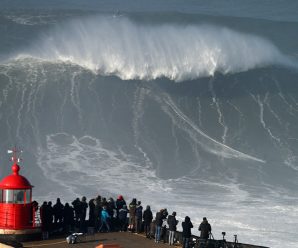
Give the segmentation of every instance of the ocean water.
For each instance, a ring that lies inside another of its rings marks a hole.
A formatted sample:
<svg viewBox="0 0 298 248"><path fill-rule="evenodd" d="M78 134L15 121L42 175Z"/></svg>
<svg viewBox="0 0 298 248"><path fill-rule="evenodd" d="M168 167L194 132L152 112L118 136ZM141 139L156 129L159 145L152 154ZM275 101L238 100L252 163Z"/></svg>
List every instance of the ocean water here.
<svg viewBox="0 0 298 248"><path fill-rule="evenodd" d="M298 149L298 1L240 1L236 0L190 1L173 0L153 1L82 1L10 1L2 0L0 6L0 172L2 177L11 172L6 150L15 145L23 149L21 171L34 186L34 198L39 201L61 199L64 203L85 195L88 200L98 195L115 197L121 193L128 202L134 197L151 206L154 211L167 207L169 212L176 211L181 222L187 214L194 224L193 234L198 234L198 226L204 216L208 217L214 238L220 239L222 230L226 232L228 241L237 233L239 242L279 248L298 248Z"/></svg>

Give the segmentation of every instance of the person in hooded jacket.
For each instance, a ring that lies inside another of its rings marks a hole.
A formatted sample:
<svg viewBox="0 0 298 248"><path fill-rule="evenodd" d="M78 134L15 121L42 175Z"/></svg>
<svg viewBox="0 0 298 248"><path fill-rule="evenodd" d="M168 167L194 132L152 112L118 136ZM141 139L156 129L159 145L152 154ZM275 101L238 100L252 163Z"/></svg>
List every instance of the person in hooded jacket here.
<svg viewBox="0 0 298 248"><path fill-rule="evenodd" d="M101 222L101 213L102 209L101 200L101 196L99 195L95 198L94 203L95 207L94 208L94 223L95 231L98 232L99 230L99 229Z"/></svg>
<svg viewBox="0 0 298 248"><path fill-rule="evenodd" d="M136 207L137 203L136 198L133 198L131 203L129 205L129 224L128 228L131 232L135 230L135 223L136 211Z"/></svg>
<svg viewBox="0 0 298 248"><path fill-rule="evenodd" d="M94 214L95 208L95 202L94 204L95 199L93 198L91 199L90 199L88 203L89 209L89 215L88 222L88 226L93 227L95 226L95 218Z"/></svg>
<svg viewBox="0 0 298 248"><path fill-rule="evenodd" d="M163 220L163 215L164 209L161 209L160 211L156 213L155 222L156 226L155 231L155 242L158 243L160 242L161 228L162 228Z"/></svg>
<svg viewBox="0 0 298 248"><path fill-rule="evenodd" d="M80 225L80 231L82 232L86 232L86 227L85 223L87 211L88 205L86 201L87 200L85 196L83 196L80 204L80 211L79 215Z"/></svg>
<svg viewBox="0 0 298 248"><path fill-rule="evenodd" d="M153 215L149 205L148 206L147 204L146 209L143 213L144 227L145 234L147 238L150 238L150 227L153 217Z"/></svg>
<svg viewBox="0 0 298 248"><path fill-rule="evenodd" d="M60 200L60 198L57 198L56 203L53 207L54 218L54 222L56 225L59 221L60 226L63 220L63 209L64 207Z"/></svg>
<svg viewBox="0 0 298 248"><path fill-rule="evenodd" d="M186 215L184 223L183 221L182 223L182 227L183 231L182 230L183 244L183 248L190 248L189 243L191 235L191 228L193 228L193 225L190 219L191 218L187 216Z"/></svg>
<svg viewBox="0 0 298 248"><path fill-rule="evenodd" d="M80 220L81 208L81 202L79 198L77 198L70 204L72 204L75 214L75 222L77 228L79 225Z"/></svg>
<svg viewBox="0 0 298 248"><path fill-rule="evenodd" d="M119 195L117 198L116 203L115 201L117 213L117 217L118 219L118 214L120 209L122 209L124 205L127 205L125 200L124 199L122 195Z"/></svg>
<svg viewBox="0 0 298 248"><path fill-rule="evenodd" d="M40 208L41 227L42 231L42 237L44 240L49 238L49 227L48 208L47 203L48 202L44 201Z"/></svg>
<svg viewBox="0 0 298 248"><path fill-rule="evenodd" d="M63 208L64 229L66 233L70 233L74 224L74 212L73 208L68 204L70 203L65 203L64 210Z"/></svg>
<svg viewBox="0 0 298 248"><path fill-rule="evenodd" d="M168 217L167 222L169 226L169 245L173 245L174 243L174 241L175 233L177 229L178 220L176 220L176 212L174 211L171 216L170 214Z"/></svg>
<svg viewBox="0 0 298 248"><path fill-rule="evenodd" d="M52 205L52 203L50 200L47 204L47 222L49 226L49 233L50 235L53 230L53 227L54 213Z"/></svg>
<svg viewBox="0 0 298 248"><path fill-rule="evenodd" d="M126 205L122 205L124 206L119 210L118 219L119 217L120 226L120 230L121 232L125 232L127 229L127 220L128 210Z"/></svg>
<svg viewBox="0 0 298 248"><path fill-rule="evenodd" d="M137 202L136 211L136 221L135 225L136 229L136 232L139 233L142 231L142 220L143 208L141 204L141 201L139 201Z"/></svg>
<svg viewBox="0 0 298 248"><path fill-rule="evenodd" d="M211 226L208 221L206 217L203 217L203 220L200 225L198 229L201 233L200 234L200 238L203 239L207 240L208 239L211 232Z"/></svg>
<svg viewBox="0 0 298 248"><path fill-rule="evenodd" d="M160 240L163 240L163 243L166 243L167 241L167 227L168 225L167 220L168 212L166 208L165 208L162 213L162 226L160 236Z"/></svg>
<svg viewBox="0 0 298 248"><path fill-rule="evenodd" d="M114 199L111 197L110 197L107 202L107 210L110 216L110 226L111 230L114 230L116 223L114 216L114 215L116 212L116 208Z"/></svg>
<svg viewBox="0 0 298 248"><path fill-rule="evenodd" d="M110 232L110 218L111 218L107 210L107 207L105 206L103 206L103 208L101 212L101 225L99 229L100 232L102 232L104 227L104 225L107 230L107 232Z"/></svg>

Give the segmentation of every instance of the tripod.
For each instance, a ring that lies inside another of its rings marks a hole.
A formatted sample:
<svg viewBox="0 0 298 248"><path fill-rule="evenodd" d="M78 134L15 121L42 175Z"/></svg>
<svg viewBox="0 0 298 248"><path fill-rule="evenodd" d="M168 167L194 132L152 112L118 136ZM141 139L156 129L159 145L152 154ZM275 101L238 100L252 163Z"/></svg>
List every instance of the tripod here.
<svg viewBox="0 0 298 248"><path fill-rule="evenodd" d="M233 248L238 248L238 242L237 235L234 235L234 239Z"/></svg>
<svg viewBox="0 0 298 248"><path fill-rule="evenodd" d="M219 242L218 247L219 248L228 248L228 245L225 238L226 232L222 232L222 237L223 235L222 239L223 240Z"/></svg>

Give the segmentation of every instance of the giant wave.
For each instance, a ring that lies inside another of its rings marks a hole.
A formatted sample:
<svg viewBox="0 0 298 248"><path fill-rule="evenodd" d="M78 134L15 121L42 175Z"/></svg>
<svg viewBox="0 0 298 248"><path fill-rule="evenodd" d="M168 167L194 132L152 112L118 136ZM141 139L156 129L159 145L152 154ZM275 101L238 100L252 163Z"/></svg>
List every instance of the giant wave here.
<svg viewBox="0 0 298 248"><path fill-rule="evenodd" d="M225 74L245 71L270 65L293 65L292 61L280 52L278 48L270 41L254 35L237 32L225 27L203 24L192 25L166 24L161 25L141 24L134 22L125 17L110 18L99 16L89 18L70 21L51 30L41 36L39 41L34 41L31 50L19 52L15 57L32 56L43 60L60 61L76 64L102 75L115 75L125 80L133 79L150 80L165 77L175 81L189 80L213 75L217 72Z"/></svg>
<svg viewBox="0 0 298 248"><path fill-rule="evenodd" d="M238 29L227 28L224 22L220 26L197 22L185 25L178 22L137 22L123 16L110 17L96 16L41 26L21 27L14 38L23 37L23 30L30 38L31 46L23 45L19 47L14 42L12 60L0 63L0 134L1 140L0 153L8 148L13 141L25 149L22 173L35 185L34 195L38 201L60 198L70 202L75 196L86 195L89 199L97 194L116 196L120 192L127 198L136 197L156 209L164 207L177 211L180 218L190 215L196 227L202 216L207 216L213 225L214 235L220 238L220 231L226 231L230 240L236 231L241 241L278 247L284 246L284 236L288 241L287 247L294 247L298 240L292 230L296 228L297 204L297 123L298 101L297 72L288 68L294 64L284 53L287 41L279 43L270 36L254 35L264 27L249 33L240 24ZM276 223L282 224L283 238L276 236ZM32 30L39 34L41 28L43 33L38 39L31 35ZM4 36L2 44L7 44L12 38L8 35ZM3 175L10 171L9 166L0 168ZM0 159L7 158L2 154Z"/></svg>

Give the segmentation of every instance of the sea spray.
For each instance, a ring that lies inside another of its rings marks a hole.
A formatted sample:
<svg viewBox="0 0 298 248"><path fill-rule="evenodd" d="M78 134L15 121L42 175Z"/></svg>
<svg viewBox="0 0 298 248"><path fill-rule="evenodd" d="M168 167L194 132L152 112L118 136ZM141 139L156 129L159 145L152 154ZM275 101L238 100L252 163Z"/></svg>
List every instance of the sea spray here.
<svg viewBox="0 0 298 248"><path fill-rule="evenodd" d="M136 23L125 17L116 18L97 16L83 19L69 21L43 34L40 40L32 43L32 49L28 49L16 55L17 57L24 56L31 56L45 60L54 61L62 61L79 65L102 75L115 75L125 80L135 79L150 80L165 77L175 81L189 80L213 75L216 71L224 74L240 72L255 68L278 64L281 65L290 64L289 59L280 52L277 47L268 40L254 35L237 32L225 27L202 24L191 25L171 24L154 25Z"/></svg>

